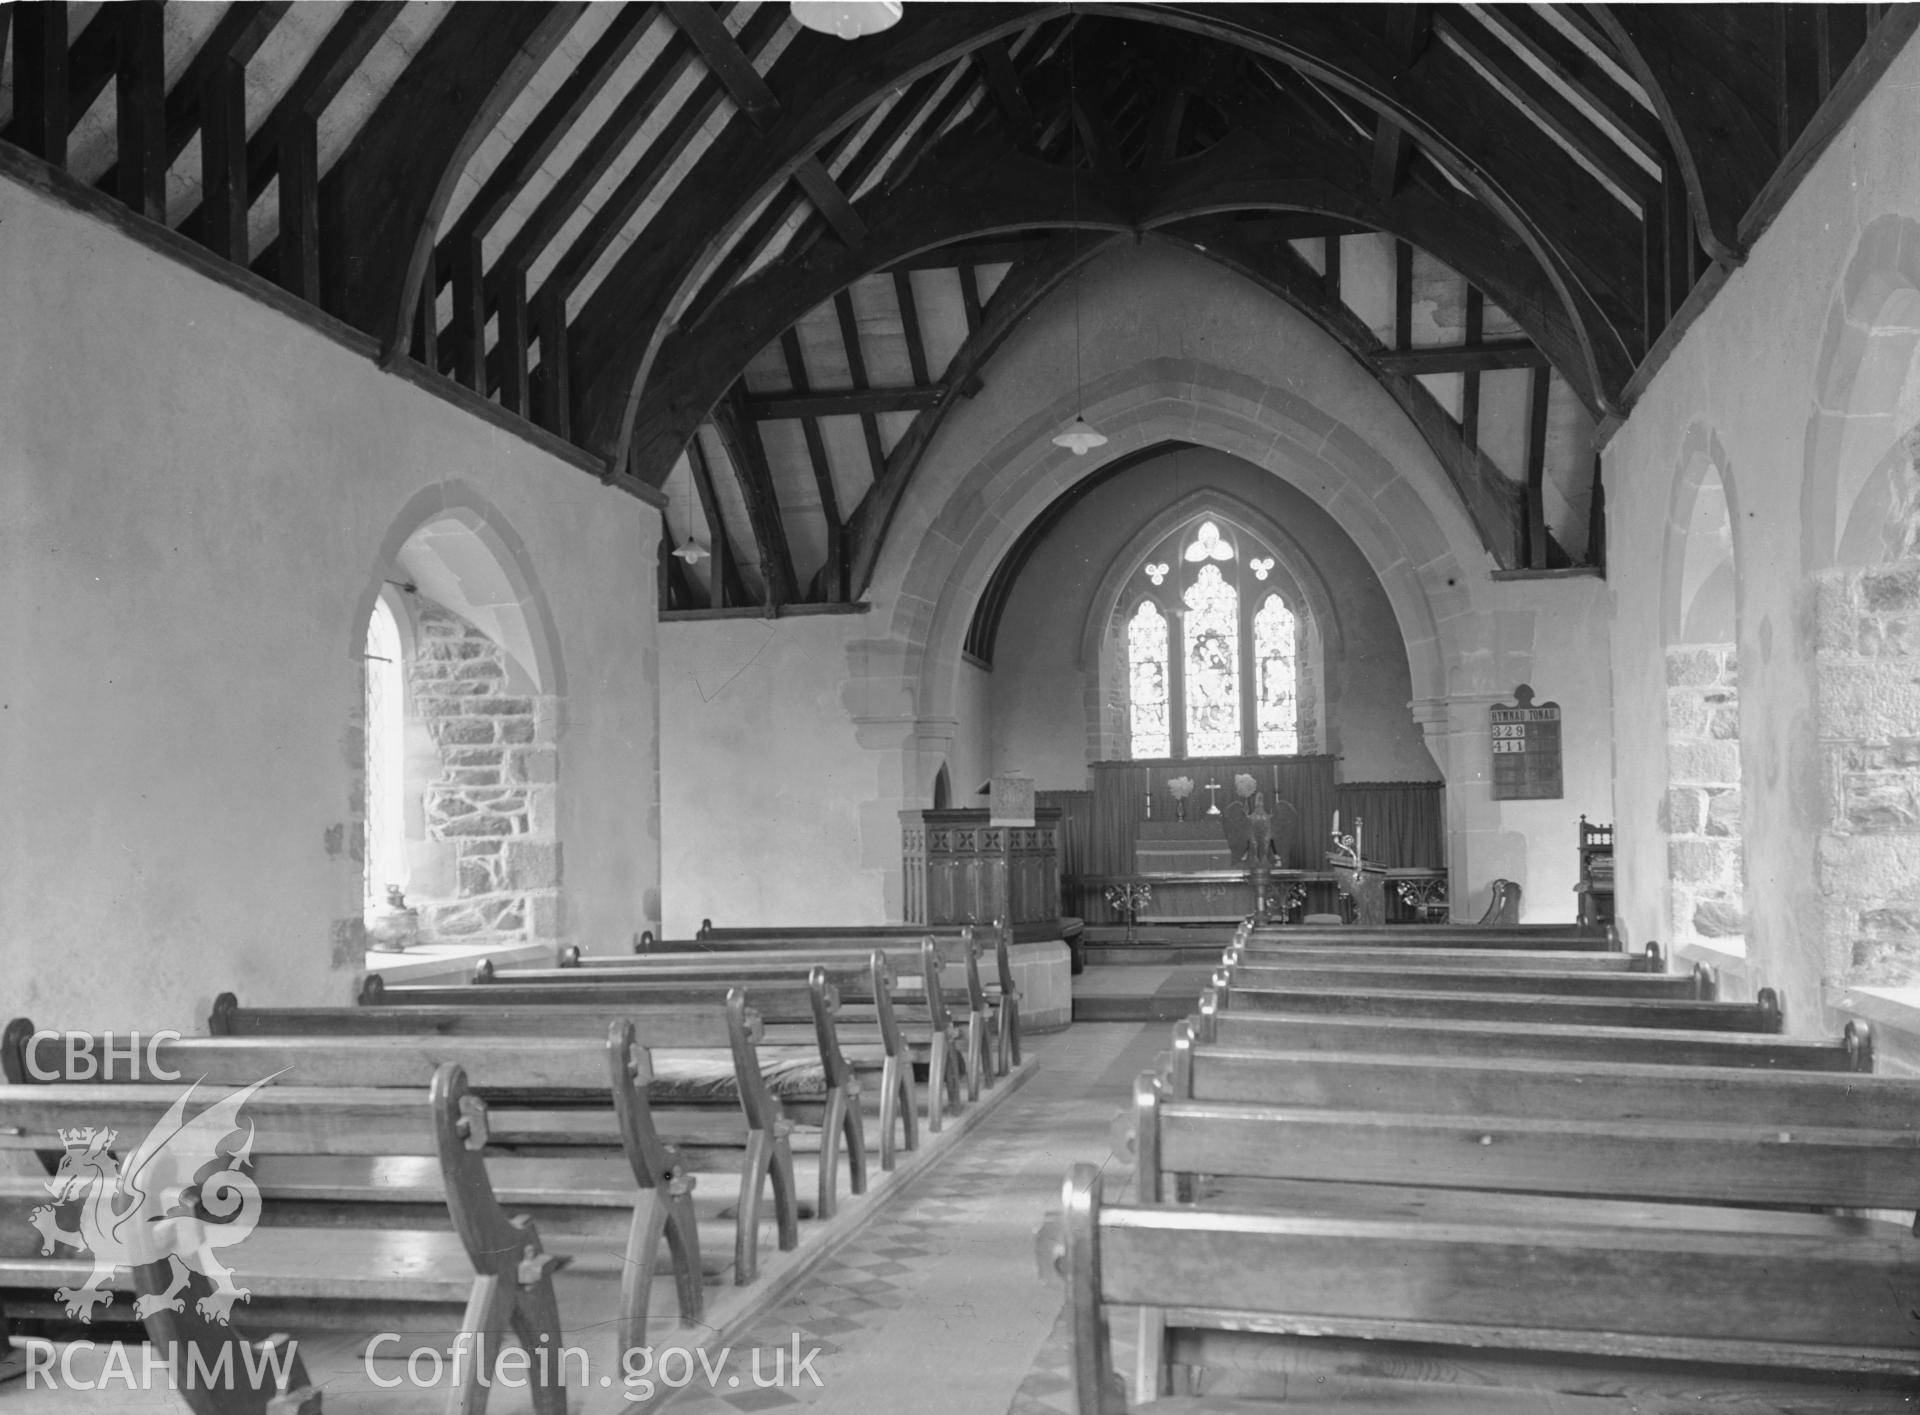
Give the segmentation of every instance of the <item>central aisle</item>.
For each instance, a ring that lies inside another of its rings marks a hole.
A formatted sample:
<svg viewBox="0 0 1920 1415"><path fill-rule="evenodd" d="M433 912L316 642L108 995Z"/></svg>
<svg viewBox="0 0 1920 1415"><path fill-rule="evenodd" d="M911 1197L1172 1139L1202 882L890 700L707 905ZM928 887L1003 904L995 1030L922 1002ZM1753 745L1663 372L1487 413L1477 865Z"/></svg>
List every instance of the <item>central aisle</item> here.
<svg viewBox="0 0 1920 1415"><path fill-rule="evenodd" d="M710 1391L696 1383L665 1406L674 1415L730 1415L813 1404L839 1415L893 1415L909 1406L919 1415L994 1415L1008 1410L1048 1337L1063 1305L1063 1288L1038 1277L1034 1236L1046 1211L1058 1208L1063 1177L1073 1162L1110 1163L1112 1121L1131 1093L1133 1080L1167 1044L1168 1028L1157 1023L1076 1024L1064 1032L1027 1041L1040 1063L1038 1074L972 1133L954 1154L875 1214L865 1228L735 1348L763 1351L761 1372L771 1379L774 1350L821 1350L811 1368L820 1378L775 1388Z"/></svg>

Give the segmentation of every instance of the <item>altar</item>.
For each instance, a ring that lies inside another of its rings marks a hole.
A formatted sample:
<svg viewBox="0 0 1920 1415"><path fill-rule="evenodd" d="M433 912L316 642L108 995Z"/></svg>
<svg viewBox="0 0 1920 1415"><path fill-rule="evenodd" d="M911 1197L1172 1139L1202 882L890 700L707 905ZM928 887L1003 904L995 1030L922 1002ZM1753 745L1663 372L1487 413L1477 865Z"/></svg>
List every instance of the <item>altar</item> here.
<svg viewBox="0 0 1920 1415"><path fill-rule="evenodd" d="M1429 920L1447 912L1443 789L1438 782L1336 782L1336 759L1325 755L1239 757L1187 762L1101 762L1093 764L1091 790L1041 792L1042 801L1061 810L1063 911L1094 925L1231 923L1255 910L1256 892L1243 839L1237 850L1227 825L1236 807L1252 807L1255 793L1272 815L1267 897L1270 918L1297 921L1309 914L1354 916L1353 899L1328 853L1335 812L1351 823L1364 815L1369 904L1382 903L1387 923Z"/></svg>

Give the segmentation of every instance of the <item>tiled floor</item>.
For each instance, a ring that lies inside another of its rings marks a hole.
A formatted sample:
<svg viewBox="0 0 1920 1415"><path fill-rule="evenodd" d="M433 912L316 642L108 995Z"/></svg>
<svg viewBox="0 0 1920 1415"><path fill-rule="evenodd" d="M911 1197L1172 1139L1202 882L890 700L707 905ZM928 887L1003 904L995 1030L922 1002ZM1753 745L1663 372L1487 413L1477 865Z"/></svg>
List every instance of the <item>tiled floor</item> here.
<svg viewBox="0 0 1920 1415"><path fill-rule="evenodd" d="M1057 1325L1064 1292L1036 1270L1035 1233L1048 1210L1058 1208L1061 1183L1070 1164L1083 1161L1117 1167L1111 1148L1112 1125L1137 1076L1167 1044L1164 1024L1082 1024L1029 1043L1040 1055L1040 1072L944 1161L905 1190L734 1350L732 1375L713 1388L700 1376L666 1404L670 1415L722 1415L810 1406L839 1415L893 1415L897 1412L1057 1412L1071 1409ZM748 1350L760 1351L760 1379L772 1380L776 1348L787 1355L787 1384L754 1389ZM795 1346L802 1355L816 1347L820 1354L795 1385L791 1361Z"/></svg>

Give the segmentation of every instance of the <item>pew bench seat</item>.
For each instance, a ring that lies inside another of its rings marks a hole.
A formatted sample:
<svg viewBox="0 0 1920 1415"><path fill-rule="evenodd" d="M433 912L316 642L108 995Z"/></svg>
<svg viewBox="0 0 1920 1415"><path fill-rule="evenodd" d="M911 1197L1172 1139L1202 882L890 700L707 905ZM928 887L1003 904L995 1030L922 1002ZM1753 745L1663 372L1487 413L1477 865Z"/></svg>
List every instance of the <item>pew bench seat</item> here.
<svg viewBox="0 0 1920 1415"><path fill-rule="evenodd" d="M1068 1178L1058 1241L1043 1244L1043 1260L1066 1278L1070 1365L1081 1415L1121 1415L1130 1410L1255 1411L1277 1407L1232 1404L1217 1390L1198 1401L1163 1400L1182 1372L1311 1373L1315 1350L1409 1349L1440 1379L1449 1369L1526 1370L1550 1380L1572 1364L1583 1411L1590 1392L1633 1388L1650 1364L1665 1378L1734 1370L1755 1381L1822 1382L1842 1402L1804 1409L1896 1409L1861 1390L1920 1379L1920 1268L1911 1241L1891 1245L1878 1235L1599 1227L1502 1214L1491 1222L1259 1212L1168 1205L1108 1206L1095 1167L1078 1164ZM1109 1308L1139 1309L1142 1329L1134 1407L1112 1365ZM1463 1392L1439 1380L1433 1387L1408 1382L1383 1409L1446 1410ZM1279 1408L1346 1412L1366 1405L1329 1402L1304 1379L1307 1397ZM1546 1412L1572 1390L1550 1383L1519 1408ZM1747 1410L1804 1408L1757 1403L1714 1407ZM1500 1408L1475 1392L1473 1408Z"/></svg>
<svg viewBox="0 0 1920 1415"><path fill-rule="evenodd" d="M1543 1225L1631 1231L1797 1234L1807 1237L1871 1241L1897 1248L1916 1243L1909 1222L1851 1214L1635 1199L1485 1191L1412 1184L1362 1183L1334 1180L1201 1176L1192 1184L1192 1202L1199 1207L1289 1214L1335 1220L1423 1221L1436 1224Z"/></svg>
<svg viewBox="0 0 1920 1415"><path fill-rule="evenodd" d="M14 1174L0 1192L0 1282L85 1321L137 1291L131 1310L161 1349L194 1348L204 1370L232 1357L231 1345L245 1339L225 1323L284 1305L306 1322L360 1331L399 1326L398 1315L461 1340L478 1353L495 1353L511 1331L540 1363L552 1363L561 1328L552 1275L566 1259L545 1249L533 1220L501 1209L482 1157L489 1138L487 1105L469 1091L462 1067L450 1061L423 1079L388 1087L294 1087L259 1078L242 1087L69 1082L0 1086L0 1149L60 1156L50 1180ZM445 1228L311 1228L284 1225L251 1171L268 1158L286 1164L333 1156L429 1159L439 1173ZM103 1243L89 1214L111 1185L141 1190L143 1179L157 1188L147 1220L156 1248L81 1252L81 1245ZM222 1200L210 1196L200 1217L160 1209L182 1165L226 1173ZM271 1394L187 1389L181 1395L196 1413L264 1409ZM484 1398L485 1355L459 1377L450 1398L475 1409ZM536 1376L531 1394L536 1415L562 1415L566 1393L554 1380ZM144 1142L171 1135L158 1150Z"/></svg>
<svg viewBox="0 0 1920 1415"><path fill-rule="evenodd" d="M736 989L722 1003L654 1008L638 1005L536 1005L506 1000L476 986L454 989L471 1004L401 1005L379 1001L384 991L376 974L368 979L361 1007L244 1008L231 992L217 996L209 1020L210 1040L273 1046L301 1041L333 1043L347 1059L359 1048L401 1047L438 1055L440 1048L458 1048L490 1081L495 1051L510 1057L518 1050L594 1038L619 1053L647 1050L649 1085L629 1108L636 1124L624 1127L618 1113L590 1107L540 1119L519 1115L514 1124L548 1129L506 1134L497 1144L565 1146L584 1142L625 1147L642 1187L667 1195L672 1171L684 1162L724 1164L738 1175L741 1198L735 1248L736 1282L749 1283L757 1273L758 1215L763 1190L770 1187L782 1251L798 1244L799 1207L793 1185L792 1122L761 1080L756 1045L763 1024ZM651 1060L667 1061L677 1052L715 1053L723 1049L733 1057L738 1090L737 1115L722 1101L654 1102L651 1093ZM839 1170L832 1161L821 1166L819 1192L830 1195ZM622 1043L610 1042L609 1029L624 1029ZM697 1304L697 1288L683 1295Z"/></svg>
<svg viewBox="0 0 1920 1415"><path fill-rule="evenodd" d="M1765 1071L1803 1070L1830 1073L1870 1073L1873 1068L1872 1034L1866 1022L1850 1021L1840 1037L1828 1039L1783 1036L1779 1034L1435 1017L1344 1016L1319 1012L1226 1010L1216 989L1203 992L1191 1024L1196 1041L1271 1051L1317 1051L1494 1058L1498 1057L1750 1068Z"/></svg>
<svg viewBox="0 0 1920 1415"><path fill-rule="evenodd" d="M431 1309L418 1314L430 1324L455 1329L474 1285L474 1267L460 1236L452 1231L373 1228L262 1227L250 1235L235 1262L239 1283L251 1293L249 1301L235 1305L233 1319L246 1324L248 1313L268 1301L324 1300L339 1303L389 1303ZM0 1193L0 1280L6 1287L51 1290L57 1286L80 1287L94 1270L91 1260L40 1256L40 1240L27 1215L48 1197L37 1182L38 1198L9 1184ZM130 1269L120 1269L100 1286L122 1295L138 1291ZM566 1261L561 1255L548 1255L556 1269ZM340 1320L352 1320L352 1312L341 1312Z"/></svg>
<svg viewBox="0 0 1920 1415"><path fill-rule="evenodd" d="M657 1103L739 1103L740 1089L732 1055L718 1051L680 1050L654 1053L653 1075L648 1087L649 1098ZM769 1092L779 1100L824 1098L831 1082L817 1051L798 1047L764 1046L758 1049L760 1076Z"/></svg>
<svg viewBox="0 0 1920 1415"><path fill-rule="evenodd" d="M1560 1027L1601 1026L1673 1030L1780 1033L1785 1026L1777 997L1768 988L1752 1003L1529 994L1382 989L1363 991L1303 986L1250 987L1239 985L1222 970L1215 975L1213 990L1225 1010L1309 1013L1331 1016L1496 1022L1542 1023Z"/></svg>

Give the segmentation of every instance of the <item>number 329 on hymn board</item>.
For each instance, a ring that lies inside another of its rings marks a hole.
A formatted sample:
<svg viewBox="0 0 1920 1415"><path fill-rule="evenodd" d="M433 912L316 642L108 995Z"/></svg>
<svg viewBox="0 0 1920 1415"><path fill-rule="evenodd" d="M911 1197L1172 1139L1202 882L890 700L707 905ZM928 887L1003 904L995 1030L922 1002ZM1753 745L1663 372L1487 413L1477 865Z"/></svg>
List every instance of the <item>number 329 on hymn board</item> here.
<svg viewBox="0 0 1920 1415"><path fill-rule="evenodd" d="M1557 702L1535 704L1532 687L1525 684L1516 686L1513 705L1495 704L1490 709L1493 798L1498 799L1551 799L1563 796L1561 712Z"/></svg>

